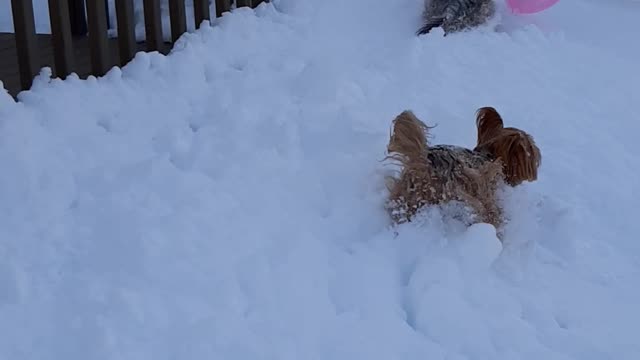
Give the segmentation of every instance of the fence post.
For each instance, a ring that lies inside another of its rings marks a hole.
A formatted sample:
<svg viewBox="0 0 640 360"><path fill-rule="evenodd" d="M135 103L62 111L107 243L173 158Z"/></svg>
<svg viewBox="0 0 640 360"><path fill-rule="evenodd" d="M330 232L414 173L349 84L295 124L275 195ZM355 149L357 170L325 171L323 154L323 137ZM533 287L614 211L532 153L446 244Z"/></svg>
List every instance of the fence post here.
<svg viewBox="0 0 640 360"><path fill-rule="evenodd" d="M186 19L185 0L169 0L170 17L171 27L171 32L172 42L175 43L182 34L186 32Z"/></svg>
<svg viewBox="0 0 640 360"><path fill-rule="evenodd" d="M243 7L245 6L253 8L257 7L259 4L263 2L263 0L236 0L236 7Z"/></svg>
<svg viewBox="0 0 640 360"><path fill-rule="evenodd" d="M86 21L84 0L69 0L68 4L70 19L71 34L74 36L82 36L86 35L88 31Z"/></svg>
<svg viewBox="0 0 640 360"><path fill-rule="evenodd" d="M89 45L92 67L92 71L95 76L102 76L107 72L109 65L109 55L107 45L107 31L105 7L99 4L99 0L89 0L87 3L87 11L89 34Z"/></svg>
<svg viewBox="0 0 640 360"><path fill-rule="evenodd" d="M69 5L68 0L49 0L49 12L52 36L52 40L54 53L55 73L56 76L63 79L72 72L73 65L73 47L71 35L71 25L69 11Z"/></svg>
<svg viewBox="0 0 640 360"><path fill-rule="evenodd" d="M231 4L231 0L215 0L216 16L217 17L221 17L224 12L228 12L230 10Z"/></svg>
<svg viewBox="0 0 640 360"><path fill-rule="evenodd" d="M147 50L148 52L156 51L160 51L163 43L162 34L162 29L160 9L160 5L159 0L143 0L145 29Z"/></svg>
<svg viewBox="0 0 640 360"><path fill-rule="evenodd" d="M136 49L136 43L134 25L134 9L132 0L115 0L117 23L117 27L119 50L120 66L124 66L134 57Z"/></svg>
<svg viewBox="0 0 640 360"><path fill-rule="evenodd" d="M36 60L37 56L35 23L33 9L32 0L11 0L16 46L22 90L26 90L31 87L33 79L37 73L37 67Z"/></svg>
<svg viewBox="0 0 640 360"><path fill-rule="evenodd" d="M107 29L111 29L110 19L109 8L108 0L103 0L104 2L105 11L106 19L106 23Z"/></svg>
<svg viewBox="0 0 640 360"><path fill-rule="evenodd" d="M196 29L200 27L202 21L206 20L210 20L209 0L193 0L194 4L194 8L195 26Z"/></svg>

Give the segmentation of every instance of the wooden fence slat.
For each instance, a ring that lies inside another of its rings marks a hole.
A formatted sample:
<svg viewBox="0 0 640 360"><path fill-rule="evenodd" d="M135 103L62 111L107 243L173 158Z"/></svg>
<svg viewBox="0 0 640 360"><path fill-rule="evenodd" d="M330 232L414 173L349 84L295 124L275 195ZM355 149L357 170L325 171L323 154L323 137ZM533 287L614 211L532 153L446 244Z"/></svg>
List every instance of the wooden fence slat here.
<svg viewBox="0 0 640 360"><path fill-rule="evenodd" d="M251 5L251 0L236 0L236 6L237 8L244 7L250 7Z"/></svg>
<svg viewBox="0 0 640 360"><path fill-rule="evenodd" d="M211 20L210 14L209 5L209 0L193 0L194 4L195 28L199 28L203 20Z"/></svg>
<svg viewBox="0 0 640 360"><path fill-rule="evenodd" d="M263 2L263 0L236 0L236 7L243 7L245 6L253 8L257 7L259 4Z"/></svg>
<svg viewBox="0 0 640 360"><path fill-rule="evenodd" d="M49 12L52 36L52 41L54 53L55 72L55 76L63 79L73 71L73 46L71 34L71 27L69 11L69 5L68 0L49 0Z"/></svg>
<svg viewBox="0 0 640 360"><path fill-rule="evenodd" d="M74 36L82 36L86 35L88 30L87 28L85 12L85 5L84 0L69 0L68 2L70 19L71 33Z"/></svg>
<svg viewBox="0 0 640 360"><path fill-rule="evenodd" d="M19 66L20 77L22 90L26 90L31 87L33 79L37 73L38 66L36 62L37 56L35 23L33 9L32 0L11 0L13 19L17 54Z"/></svg>
<svg viewBox="0 0 640 360"><path fill-rule="evenodd" d="M175 43L182 34L186 32L186 19L185 0L169 0L170 17L172 42Z"/></svg>
<svg viewBox="0 0 640 360"><path fill-rule="evenodd" d="M109 4L107 0L103 0L104 2L105 11L107 28L108 30L111 29L109 9Z"/></svg>
<svg viewBox="0 0 640 360"><path fill-rule="evenodd" d="M92 68L92 74L96 76L102 76L108 71L110 54L108 53L106 12L104 5L101 0L89 0L86 4L87 12L89 35L89 46Z"/></svg>
<svg viewBox="0 0 640 360"><path fill-rule="evenodd" d="M134 9L132 0L115 0L117 23L118 40L119 50L120 66L124 66L134 57L136 49L136 44L134 22Z"/></svg>
<svg viewBox="0 0 640 360"><path fill-rule="evenodd" d="M148 52L156 51L160 51L163 44L160 4L159 0L143 0L145 29L147 50Z"/></svg>
<svg viewBox="0 0 640 360"><path fill-rule="evenodd" d="M264 2L264 0L236 0L237 4L236 6L238 7L242 7L245 6L253 8L257 7L260 3Z"/></svg>
<svg viewBox="0 0 640 360"><path fill-rule="evenodd" d="M216 17L221 17L224 12L226 12L230 11L231 4L231 0L215 0L216 13Z"/></svg>

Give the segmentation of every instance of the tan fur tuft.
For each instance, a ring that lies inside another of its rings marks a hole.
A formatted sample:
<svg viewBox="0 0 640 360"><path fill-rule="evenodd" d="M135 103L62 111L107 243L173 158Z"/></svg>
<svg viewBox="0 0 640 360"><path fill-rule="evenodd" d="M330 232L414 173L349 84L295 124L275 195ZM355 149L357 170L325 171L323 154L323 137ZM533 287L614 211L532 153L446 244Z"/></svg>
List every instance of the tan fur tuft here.
<svg viewBox="0 0 640 360"><path fill-rule="evenodd" d="M396 117L392 123L393 127L387 150L391 157L404 163L415 161L424 161L428 148L427 139L429 127L423 122L417 118L413 112L409 110L405 110Z"/></svg>

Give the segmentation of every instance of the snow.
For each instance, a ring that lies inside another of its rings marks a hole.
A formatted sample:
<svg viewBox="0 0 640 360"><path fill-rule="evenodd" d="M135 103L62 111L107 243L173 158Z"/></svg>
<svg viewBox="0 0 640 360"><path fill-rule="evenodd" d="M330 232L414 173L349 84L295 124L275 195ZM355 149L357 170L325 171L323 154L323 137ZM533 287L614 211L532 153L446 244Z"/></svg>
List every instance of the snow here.
<svg viewBox="0 0 640 360"><path fill-rule="evenodd" d="M20 93L18 102L2 93L0 102L0 359L469 359L638 359L640 345L635 330L639 322L640 224L637 219L640 166L636 155L640 74L635 63L640 51L634 30L640 3L628 1L564 0L544 13L516 19L505 13L499 33L484 29L443 37L439 31L420 39L413 36L419 20L421 0L328 0L322 1L278 0L254 10L238 9L192 34L184 34L170 55L139 53L131 63L100 78L58 80L45 68L30 91ZM509 125L524 128L534 136L544 155L539 180L501 193L509 222L501 245L492 227L482 223L466 229L447 215L447 207L427 209L417 222L392 228L382 206L385 197L384 176L390 169L382 162L392 117L407 108L435 127L433 142L473 147L475 139L474 110L483 105L496 106ZM595 18L610 26L593 26Z"/></svg>

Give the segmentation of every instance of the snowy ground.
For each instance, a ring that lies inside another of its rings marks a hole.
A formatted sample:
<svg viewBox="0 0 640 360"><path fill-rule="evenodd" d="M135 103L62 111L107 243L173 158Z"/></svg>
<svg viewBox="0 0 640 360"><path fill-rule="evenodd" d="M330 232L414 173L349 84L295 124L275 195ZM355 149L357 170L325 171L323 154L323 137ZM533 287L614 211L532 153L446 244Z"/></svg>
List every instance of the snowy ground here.
<svg viewBox="0 0 640 360"><path fill-rule="evenodd" d="M245 8L223 17L216 26L185 35L170 56L140 53L131 64L99 79L50 81L45 72L17 104L6 94L0 100L0 359L229 359L413 359L638 360L640 353L637 326L640 322L638 189L640 166L637 155L640 44L635 33L640 4L630 1L564 0L545 13L525 18L504 18L501 32L477 31L441 38L441 33L415 38L421 0L279 0L253 11ZM491 228L481 225L465 230L431 210L417 223L391 230L384 210L383 157L391 119L407 107L436 127L434 142L472 146L475 139L473 111L484 104L497 107L509 123L533 133L544 155L539 181L506 192L504 202L511 219L501 250Z"/></svg>

